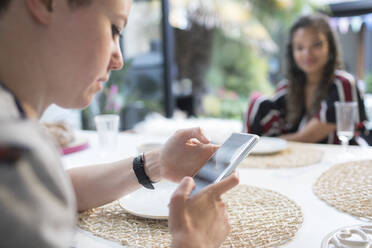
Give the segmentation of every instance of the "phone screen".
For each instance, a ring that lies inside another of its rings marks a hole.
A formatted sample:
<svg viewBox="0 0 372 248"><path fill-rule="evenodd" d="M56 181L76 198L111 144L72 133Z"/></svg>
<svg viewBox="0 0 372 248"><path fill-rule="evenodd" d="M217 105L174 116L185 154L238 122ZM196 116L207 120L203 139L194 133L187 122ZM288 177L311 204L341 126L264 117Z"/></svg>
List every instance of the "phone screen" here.
<svg viewBox="0 0 372 248"><path fill-rule="evenodd" d="M250 151L259 139L257 135L248 134L242 133L233 133L220 147L211 157L207 162L197 173L194 177L194 179L196 186L192 193L194 194L210 184L218 182L231 173L244 158L248 155Z"/></svg>

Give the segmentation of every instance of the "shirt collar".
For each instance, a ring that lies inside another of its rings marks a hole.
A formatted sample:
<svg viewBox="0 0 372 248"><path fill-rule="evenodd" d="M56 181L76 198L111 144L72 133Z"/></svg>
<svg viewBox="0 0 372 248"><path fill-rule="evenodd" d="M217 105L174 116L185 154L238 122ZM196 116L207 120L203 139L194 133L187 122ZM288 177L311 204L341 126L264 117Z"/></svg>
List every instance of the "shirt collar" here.
<svg viewBox="0 0 372 248"><path fill-rule="evenodd" d="M27 117L23 107L22 106L19 100L15 94L4 84L0 81L0 87L2 88L11 95L12 95L13 98L19 113L21 118L24 119L28 118Z"/></svg>

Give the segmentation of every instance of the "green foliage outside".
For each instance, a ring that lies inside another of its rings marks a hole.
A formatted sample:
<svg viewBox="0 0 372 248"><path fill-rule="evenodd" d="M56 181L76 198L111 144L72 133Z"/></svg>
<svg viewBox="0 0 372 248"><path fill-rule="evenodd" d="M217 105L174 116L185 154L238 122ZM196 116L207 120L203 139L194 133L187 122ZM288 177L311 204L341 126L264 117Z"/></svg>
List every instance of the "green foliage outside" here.
<svg viewBox="0 0 372 248"><path fill-rule="evenodd" d="M125 118L127 112L131 112L133 115L133 110L139 116L145 115L148 112L152 111L159 112L163 112L163 98L162 91L159 91L159 84L162 83L155 79L156 75L139 74L133 79L128 71L132 64L133 60L127 60L121 70L117 71L112 71L110 75L109 81L104 84L104 89L96 95L95 99L91 105L82 111L82 125L83 129L90 130L95 129L95 126L93 117L98 114L118 114L123 118ZM125 121L124 119L120 121Z"/></svg>
<svg viewBox="0 0 372 248"><path fill-rule="evenodd" d="M140 101L145 107L151 111L162 112L162 92L159 92L159 82L150 75L142 74L138 74L136 79L133 80L129 75L128 71L132 64L132 60L127 60L123 68L119 71L112 71L108 82L106 83L102 93L98 96L99 114L119 114L126 106ZM161 94L156 94L158 92Z"/></svg>
<svg viewBox="0 0 372 248"><path fill-rule="evenodd" d="M371 72L365 76L365 82L367 87L367 91L368 93L372 93L372 72Z"/></svg>
<svg viewBox="0 0 372 248"><path fill-rule="evenodd" d="M266 54L251 46L239 39L232 39L225 36L222 31L217 31L214 43L212 61L210 69L206 76L209 93L203 101L203 107L206 116L225 118L241 119L243 114L247 107L249 99L249 95L254 91L258 91L269 96L273 91L275 82L270 82L268 78L269 74L268 62L269 56L276 56L274 55ZM248 2L252 7L251 12L257 20L264 25L274 40L283 50L283 32L287 33L288 29L298 15L305 10L308 11L320 7L313 4L308 0L235 0L244 4ZM226 93L221 95L221 91ZM230 97L235 94L236 96Z"/></svg>
<svg viewBox="0 0 372 248"><path fill-rule="evenodd" d="M110 75L109 81L105 82L103 91L96 95L93 103L86 108L82 110L81 118L82 124L82 128L86 130L91 130L95 129L95 126L93 117L98 114L120 114L126 102L126 95L122 94L123 88L124 80L127 74L128 69L131 65L131 61L127 61L124 65L122 69L118 71L112 71Z"/></svg>
<svg viewBox="0 0 372 248"><path fill-rule="evenodd" d="M129 105L140 102L148 111L163 112L163 93L160 89L164 86L161 85L162 81L157 80L157 77L145 74L138 74L136 79L132 80L130 77L126 77L124 81L125 86L122 92L126 99L126 105Z"/></svg>
<svg viewBox="0 0 372 248"><path fill-rule="evenodd" d="M207 75L207 79L208 85L212 88L222 88L237 92L242 97L248 97L253 90L257 90L266 93L272 93L273 88L268 79L268 57L262 54L258 51L237 40L233 40L224 36L221 32L218 32L215 37L214 48L211 67Z"/></svg>
<svg viewBox="0 0 372 248"><path fill-rule="evenodd" d="M240 119L248 103L249 95L254 91L259 91L265 94L269 94L273 92L273 87L268 78L268 69L267 56L263 56L256 50L242 42L225 37L221 32L217 32L214 43L213 54L211 66L206 78L210 93L204 101L203 107L206 115L216 117ZM216 100L210 100L215 96Z"/></svg>
<svg viewBox="0 0 372 248"><path fill-rule="evenodd" d="M272 33L284 28L286 29L290 27L296 17L304 11L308 12L310 10L323 8L321 9L325 11L327 10L323 7L315 4L310 0L249 0L247 1L251 4L252 8L252 12L255 16L267 29L271 33ZM240 0L242 2L246 2L247 0Z"/></svg>
<svg viewBox="0 0 372 248"><path fill-rule="evenodd" d="M219 94L209 94L204 97L203 102L203 107L206 113L203 117L226 118L227 119L241 119L243 114L247 107L247 99L240 97L227 97L221 98ZM232 93L231 91L227 91L227 93Z"/></svg>
<svg viewBox="0 0 372 248"><path fill-rule="evenodd" d="M127 98L126 94L123 94L123 89L127 72L131 65L131 59L124 64L122 69L118 71L112 71L110 75L109 81L105 83L103 91L98 97L99 113L102 114L119 114L124 106L126 102Z"/></svg>

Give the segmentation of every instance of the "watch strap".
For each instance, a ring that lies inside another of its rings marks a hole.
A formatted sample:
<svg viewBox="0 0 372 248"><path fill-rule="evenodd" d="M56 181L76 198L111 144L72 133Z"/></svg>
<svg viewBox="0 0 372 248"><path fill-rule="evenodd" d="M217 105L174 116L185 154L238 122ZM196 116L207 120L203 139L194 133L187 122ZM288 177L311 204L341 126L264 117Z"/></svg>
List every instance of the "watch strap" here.
<svg viewBox="0 0 372 248"><path fill-rule="evenodd" d="M133 169L137 178L138 182L146 188L150 189L154 189L153 183L148 176L145 171L144 165L144 161L143 154L141 154L133 159Z"/></svg>

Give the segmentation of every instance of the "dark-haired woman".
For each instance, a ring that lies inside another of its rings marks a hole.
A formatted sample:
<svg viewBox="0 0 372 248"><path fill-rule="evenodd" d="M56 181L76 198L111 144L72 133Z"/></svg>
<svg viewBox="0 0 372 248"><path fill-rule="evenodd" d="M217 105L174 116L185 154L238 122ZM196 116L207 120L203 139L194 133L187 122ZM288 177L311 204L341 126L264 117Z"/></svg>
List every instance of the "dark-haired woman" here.
<svg viewBox="0 0 372 248"><path fill-rule="evenodd" d="M326 17L319 15L311 15L299 18L294 24L290 31L289 43L287 47L287 79L279 83L274 97L270 99L260 96L252 96L246 115L246 127L248 132L266 136L278 136L290 141L338 144L339 140L336 135L336 119L334 102L339 101L356 101L359 108L355 133L356 138L352 142L360 143L364 141L359 137L359 131L363 130L366 117L363 101L354 77L345 71L341 70L342 66L336 37L331 28Z"/></svg>

